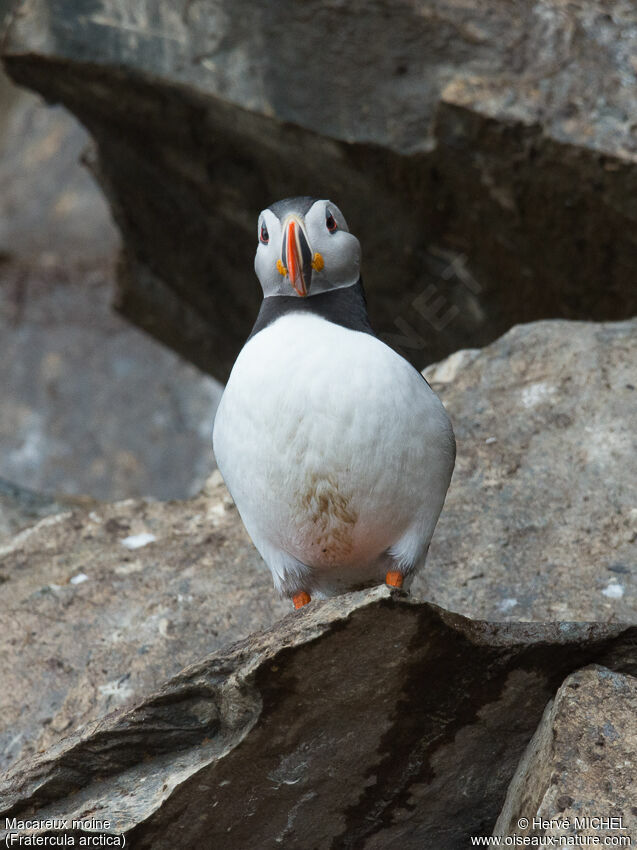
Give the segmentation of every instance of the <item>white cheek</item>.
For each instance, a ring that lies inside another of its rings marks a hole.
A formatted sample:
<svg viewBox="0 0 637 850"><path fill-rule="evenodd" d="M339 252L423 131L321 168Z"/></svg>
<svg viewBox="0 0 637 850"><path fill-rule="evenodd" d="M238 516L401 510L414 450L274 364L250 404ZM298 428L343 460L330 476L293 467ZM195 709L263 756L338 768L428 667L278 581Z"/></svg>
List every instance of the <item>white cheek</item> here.
<svg viewBox="0 0 637 850"><path fill-rule="evenodd" d="M260 244L256 253L254 266L256 274L262 285L265 290L271 287L273 280L273 275L272 273L273 263L270 256L271 253L267 246Z"/></svg>
<svg viewBox="0 0 637 850"><path fill-rule="evenodd" d="M357 241L344 232L340 240L337 235L330 237L330 241L326 244L324 252L325 272L327 277L332 279L334 283L348 283L357 282L352 277L358 277L360 262L360 253Z"/></svg>
<svg viewBox="0 0 637 850"><path fill-rule="evenodd" d="M259 245L255 254L254 267L255 272L260 280L262 275L263 269L263 260L261 246Z"/></svg>
<svg viewBox="0 0 637 850"><path fill-rule="evenodd" d="M277 261L279 258L271 237L269 245L260 244L255 257L254 267L265 297L280 294L292 294L286 278L279 273L277 266Z"/></svg>

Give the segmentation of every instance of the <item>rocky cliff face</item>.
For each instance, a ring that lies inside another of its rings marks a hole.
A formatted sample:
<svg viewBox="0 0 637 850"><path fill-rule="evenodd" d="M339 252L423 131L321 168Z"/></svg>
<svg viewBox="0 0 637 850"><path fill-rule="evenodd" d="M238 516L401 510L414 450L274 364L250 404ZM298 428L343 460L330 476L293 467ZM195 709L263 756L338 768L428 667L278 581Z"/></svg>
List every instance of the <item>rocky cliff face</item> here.
<svg viewBox="0 0 637 850"><path fill-rule="evenodd" d="M318 1L258 5L224 0L93 0L31 0L20 5L0 0L0 22L13 6L2 56L12 78L71 108L94 137L89 160L107 194L123 239L117 296L121 312L214 376L225 376L258 308L258 289L250 268L257 211L277 197L305 192L337 199L364 245L364 273L376 326L418 366L455 351L424 371L453 417L459 460L426 567L407 595L382 587L316 603L294 614L279 599L217 473L198 496L184 501L52 499L0 482L0 838L13 834L120 837L130 847L457 850L494 831L501 839L591 836L637 840L634 793L637 638L635 457L637 327L634 279L637 144L633 119L637 14L628 2L347 3ZM81 137L63 119L34 125L28 205L0 222L0 253L41 222L43 244L62 229L92 256L115 242L110 228L102 245L85 241L96 222L76 215L88 186L70 169ZM43 339L21 331L0 369L21 385L68 388L55 358L18 374L10 364L40 362L30 350ZM41 198L36 184L56 146L63 148L70 181L52 178ZM12 207L12 162L23 162L16 144L0 169L0 211ZM34 284L22 275L8 303L34 310ZM96 286L103 301L109 277L80 280L85 299ZM12 309L3 309L3 340L16 329ZM176 443L166 442L170 470L180 463ZM21 272L11 260L0 267L5 281Z"/></svg>
<svg viewBox="0 0 637 850"><path fill-rule="evenodd" d="M420 367L459 348L488 343L516 322L548 317L618 319L630 316L637 306L633 276L637 141L632 121L636 14L633 4L592 2L466 3L280 3L257 7L227 0L170 4L159 0L98 0L89 7L76 0L34 0L15 14L4 48L5 65L14 79L71 108L97 141L93 165L109 197L124 240L118 303L125 315L212 374L224 379L257 311L259 293L251 268L257 211L280 196L308 193L337 200L364 245L364 273L376 326Z"/></svg>
<svg viewBox="0 0 637 850"><path fill-rule="evenodd" d="M572 814L580 811L577 802L605 792L628 817L629 780L622 766L637 746L630 720L637 656L636 619L634 547L634 391L629 371L635 358L636 322L601 325L553 322L517 327L483 351L461 351L426 373L450 410L458 438L459 462L424 574L417 577L411 598L378 589L319 604L288 617L217 473L197 499L181 503L135 501L54 508L60 511L8 540L0 551L3 690L0 733L5 782L0 788L0 808L8 817L111 818L107 832L125 834L134 847L198 847L210 834L225 847L308 847L366 847L464 847L472 834L488 834L497 820L501 835L513 834L517 814L554 813L567 797ZM609 736L603 770L581 771L581 755L559 779L560 798L546 796L576 745L584 751ZM581 743L553 729L581 715L589 719ZM576 672L592 662L601 673Z"/></svg>

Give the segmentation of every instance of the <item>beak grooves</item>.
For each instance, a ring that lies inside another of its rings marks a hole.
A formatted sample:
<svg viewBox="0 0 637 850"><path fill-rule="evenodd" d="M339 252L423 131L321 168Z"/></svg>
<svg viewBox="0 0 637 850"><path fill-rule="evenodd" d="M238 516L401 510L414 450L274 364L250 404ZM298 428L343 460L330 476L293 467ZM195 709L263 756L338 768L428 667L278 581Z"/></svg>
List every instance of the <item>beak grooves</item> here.
<svg viewBox="0 0 637 850"><path fill-rule="evenodd" d="M284 235L282 247L282 263L287 269L290 283L300 297L307 296L310 286L311 280L313 256L302 226L296 219L291 219L284 230Z"/></svg>

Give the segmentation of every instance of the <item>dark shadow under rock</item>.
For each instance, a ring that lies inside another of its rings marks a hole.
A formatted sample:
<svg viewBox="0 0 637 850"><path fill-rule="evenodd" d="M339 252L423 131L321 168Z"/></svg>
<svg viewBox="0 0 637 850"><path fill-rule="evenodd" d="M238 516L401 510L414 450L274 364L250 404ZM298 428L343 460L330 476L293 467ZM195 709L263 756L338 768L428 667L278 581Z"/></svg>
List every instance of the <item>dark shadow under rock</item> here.
<svg viewBox="0 0 637 850"><path fill-rule="evenodd" d="M603 662L613 652L615 669L635 672L637 628L592 624L499 624L471 621L381 587L316 604L185 670L131 711L118 712L82 729L44 754L18 763L0 787L1 817L74 819L95 817L111 821L110 832L125 833L129 848L224 846L224 850L251 848L387 848L456 850L467 846L468 837L492 830L519 758L536 728L546 704L567 674L592 661Z"/></svg>

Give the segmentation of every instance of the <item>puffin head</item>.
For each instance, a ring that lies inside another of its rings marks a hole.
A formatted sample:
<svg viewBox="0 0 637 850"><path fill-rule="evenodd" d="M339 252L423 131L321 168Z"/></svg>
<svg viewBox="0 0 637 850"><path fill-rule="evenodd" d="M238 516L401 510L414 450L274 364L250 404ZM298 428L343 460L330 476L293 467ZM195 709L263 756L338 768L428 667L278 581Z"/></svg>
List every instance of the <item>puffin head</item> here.
<svg viewBox="0 0 637 850"><path fill-rule="evenodd" d="M255 270L264 292L264 297L283 295L305 297L356 284L360 277L360 245L356 237L350 234L344 217L338 207L330 201L306 197L296 197L277 202L261 212L258 219L258 244L255 260Z"/></svg>

